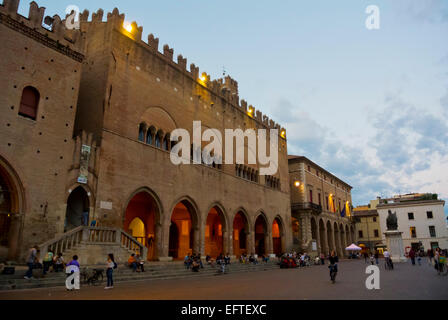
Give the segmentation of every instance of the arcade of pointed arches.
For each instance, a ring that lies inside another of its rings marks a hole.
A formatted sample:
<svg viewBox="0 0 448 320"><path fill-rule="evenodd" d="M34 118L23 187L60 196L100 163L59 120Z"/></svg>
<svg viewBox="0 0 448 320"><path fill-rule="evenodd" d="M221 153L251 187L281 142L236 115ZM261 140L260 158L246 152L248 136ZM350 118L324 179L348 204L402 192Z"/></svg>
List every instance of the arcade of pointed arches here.
<svg viewBox="0 0 448 320"><path fill-rule="evenodd" d="M161 257L170 257L176 260L183 260L187 254L198 253L205 256L209 255L214 258L221 254L229 254L238 257L244 254L256 254L260 255L280 254L285 252L285 223L282 217L277 215L271 222L262 210L258 211L253 220L244 208L240 208L232 212L228 212L222 204L215 202L210 205L206 214L200 212L194 200L187 196L177 199L167 211L163 210L160 200L154 192L148 188L141 188L133 193L126 204L123 216L123 229L135 238L148 249L147 260L156 260Z"/></svg>

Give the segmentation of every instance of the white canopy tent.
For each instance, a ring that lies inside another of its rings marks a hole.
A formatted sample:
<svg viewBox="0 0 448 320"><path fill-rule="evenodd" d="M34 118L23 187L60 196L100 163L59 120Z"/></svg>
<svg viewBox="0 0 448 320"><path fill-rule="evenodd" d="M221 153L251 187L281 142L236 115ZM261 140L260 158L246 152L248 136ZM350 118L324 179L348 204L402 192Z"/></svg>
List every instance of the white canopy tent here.
<svg viewBox="0 0 448 320"><path fill-rule="evenodd" d="M362 248L357 246L354 244L351 245L344 250L349 251L361 251L362 249Z"/></svg>

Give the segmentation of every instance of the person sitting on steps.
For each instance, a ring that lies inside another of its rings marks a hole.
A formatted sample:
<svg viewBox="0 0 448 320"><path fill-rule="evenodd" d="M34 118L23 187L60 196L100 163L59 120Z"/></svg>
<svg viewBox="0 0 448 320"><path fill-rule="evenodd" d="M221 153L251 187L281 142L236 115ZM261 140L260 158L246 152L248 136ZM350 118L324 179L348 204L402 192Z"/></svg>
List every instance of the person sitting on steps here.
<svg viewBox="0 0 448 320"><path fill-rule="evenodd" d="M135 256L135 254L133 254L129 257L128 261L128 265L131 269L132 267L133 272L136 272L137 270L137 262Z"/></svg>

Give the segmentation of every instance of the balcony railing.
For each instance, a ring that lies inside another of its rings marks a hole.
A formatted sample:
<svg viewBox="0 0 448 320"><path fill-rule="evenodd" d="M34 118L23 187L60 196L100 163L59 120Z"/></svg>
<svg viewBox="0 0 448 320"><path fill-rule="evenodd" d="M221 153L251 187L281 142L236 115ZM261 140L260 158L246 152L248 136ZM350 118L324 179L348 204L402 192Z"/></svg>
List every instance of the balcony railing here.
<svg viewBox="0 0 448 320"><path fill-rule="evenodd" d="M304 202L306 203L296 203L292 204L292 209L295 210L311 210L319 214L323 212L323 210L322 206L314 203L308 202Z"/></svg>

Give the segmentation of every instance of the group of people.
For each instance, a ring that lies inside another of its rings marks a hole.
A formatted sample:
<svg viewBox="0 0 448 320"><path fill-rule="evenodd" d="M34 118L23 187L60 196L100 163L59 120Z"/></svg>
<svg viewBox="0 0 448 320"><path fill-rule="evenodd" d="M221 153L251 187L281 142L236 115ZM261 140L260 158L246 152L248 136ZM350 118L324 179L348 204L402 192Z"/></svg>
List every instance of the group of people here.
<svg viewBox="0 0 448 320"><path fill-rule="evenodd" d="M434 249L427 249L426 255L428 258L428 263L434 266L439 275L440 274L445 271L446 266L447 250L443 250L439 248ZM415 250L411 248L408 254L408 256L411 260L412 265L416 265L416 259L419 266L421 264L422 260L426 253L422 250Z"/></svg>
<svg viewBox="0 0 448 320"><path fill-rule="evenodd" d="M24 277L26 279L31 279L33 276L33 269L43 269L43 277L49 272L61 272L65 267L65 263L62 252L55 255L53 251L48 251L43 259L42 264L40 262L40 251L38 246L33 246L29 251L27 258L27 263L28 269Z"/></svg>
<svg viewBox="0 0 448 320"><path fill-rule="evenodd" d="M245 253L244 253L240 255L239 262L242 264L252 264L256 265L259 264L259 258L263 263L268 264L270 259L268 255L263 255L257 256L253 253L249 255Z"/></svg>
<svg viewBox="0 0 448 320"><path fill-rule="evenodd" d="M294 250L293 252L280 255L279 258L280 267L283 268L292 268L309 266L313 265L311 257L305 252L306 253L296 253ZM325 258L323 254L319 255L321 256L316 257L315 264L323 264Z"/></svg>
<svg viewBox="0 0 448 320"><path fill-rule="evenodd" d="M430 258L430 263L433 264L439 275L444 272L446 272L447 264L447 258L448 250L443 250L439 248L436 248L436 250L431 250L431 252L429 256Z"/></svg>
<svg viewBox="0 0 448 320"><path fill-rule="evenodd" d="M199 272L200 267L202 269L204 268L203 265L200 254L193 253L191 254L187 254L184 259L184 264L187 270L191 269L192 271L193 272Z"/></svg>
<svg viewBox="0 0 448 320"><path fill-rule="evenodd" d="M62 252L55 255L53 251L49 250L46 254L42 261L43 263L42 265L39 258L40 251L37 245L30 248L27 258L27 263L28 269L25 274L24 278L28 280L33 279L33 269L43 269L43 273L44 277L48 272L62 272L66 268L70 266L76 266L79 271L80 269L79 257L76 255L73 256L71 262L65 263ZM113 270L117 268L117 265L114 258L114 254L109 254L107 258L106 265L107 287L106 285L105 289L113 289Z"/></svg>
<svg viewBox="0 0 448 320"><path fill-rule="evenodd" d="M144 267L144 262L140 255L138 254L133 254L129 257L128 262L128 266L135 272L145 272Z"/></svg>

